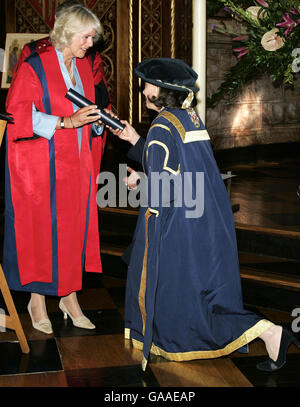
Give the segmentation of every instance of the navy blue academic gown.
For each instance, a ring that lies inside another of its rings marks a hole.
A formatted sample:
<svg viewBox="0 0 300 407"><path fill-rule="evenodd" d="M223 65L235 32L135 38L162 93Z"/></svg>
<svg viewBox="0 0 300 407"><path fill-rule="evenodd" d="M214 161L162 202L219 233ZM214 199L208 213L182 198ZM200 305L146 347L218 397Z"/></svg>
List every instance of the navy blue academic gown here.
<svg viewBox="0 0 300 407"><path fill-rule="evenodd" d="M143 166L148 179L147 188L147 205L141 208L135 232L127 279L125 309L125 337L132 340L133 345L143 351L143 368L145 369L150 352L175 361L220 357L242 348L270 327L272 323L244 309L243 305L237 247L232 210L225 186L214 158L208 134L194 109L164 109L153 122L146 139L143 155ZM170 187L156 180L159 176L171 180Z"/></svg>

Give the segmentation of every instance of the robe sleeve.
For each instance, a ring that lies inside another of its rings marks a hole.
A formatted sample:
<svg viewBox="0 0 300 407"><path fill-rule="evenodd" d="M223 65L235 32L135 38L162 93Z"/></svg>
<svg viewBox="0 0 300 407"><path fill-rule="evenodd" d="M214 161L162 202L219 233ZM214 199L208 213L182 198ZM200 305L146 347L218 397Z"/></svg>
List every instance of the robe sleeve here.
<svg viewBox="0 0 300 407"><path fill-rule="evenodd" d="M31 52L28 44L26 44L21 51L20 56L19 56L13 72L13 76L11 84L9 89L8 94L9 95L11 89L14 82L14 80L20 67L24 61L30 54Z"/></svg>
<svg viewBox="0 0 300 407"><path fill-rule="evenodd" d="M145 167L148 177L148 206L159 212L163 212L165 208L169 208L174 202L176 191L177 182L180 182L180 168L178 152L176 144L171 132L164 127L157 126L151 129L147 137L147 140L145 148Z"/></svg>
<svg viewBox="0 0 300 407"><path fill-rule="evenodd" d="M142 164L143 154L145 143L145 139L142 137L140 137L136 144L130 147L130 148L127 154L128 158Z"/></svg>
<svg viewBox="0 0 300 407"><path fill-rule="evenodd" d="M8 139L15 141L18 139L29 139L33 137L32 107L33 103L37 108L42 106L41 99L42 101L42 88L39 80L29 63L23 62L17 72L6 101L6 110L13 115L14 120L14 124L8 125Z"/></svg>

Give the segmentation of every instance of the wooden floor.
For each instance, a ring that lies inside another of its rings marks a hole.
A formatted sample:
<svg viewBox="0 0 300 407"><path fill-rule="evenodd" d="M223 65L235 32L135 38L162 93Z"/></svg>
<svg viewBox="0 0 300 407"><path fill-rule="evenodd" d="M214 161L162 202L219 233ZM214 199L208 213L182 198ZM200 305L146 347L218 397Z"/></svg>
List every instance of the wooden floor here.
<svg viewBox="0 0 300 407"><path fill-rule="evenodd" d="M66 322L58 307L58 298L47 298L48 313L54 328L54 335L46 335L33 329L26 309L29 298L28 294L12 292L32 352L27 355L22 354L12 331L0 332L0 387L49 387L96 388L102 392L102 400L112 395L111 389L115 391L115 397L124 393L130 393L132 388L137 388L141 398L145 389L158 391L162 388L182 389L195 388L199 403L201 399L199 388L220 388L251 389L300 387L300 352L293 344L289 349L287 363L278 373L269 374L257 371L255 365L266 358L266 352L262 341L258 339L249 344L249 354L234 353L227 357L210 360L198 360L190 362L169 362L160 357L152 357L144 374L140 367L142 356L140 351L135 350L123 334L124 297L126 278L126 269L120 258L121 247L115 250L109 250L109 244L103 243L104 275L85 275L84 288L79 295L80 303L85 313L96 325L96 330L90 331L73 327L70 321ZM239 205L239 210L233 214L237 227L245 307L278 324L282 324L290 329L296 326L300 332L300 322L295 324L296 315L300 316L300 291L297 285L300 277L300 259L296 257L300 249L291 252L290 256L285 255L294 243L300 242L300 204L297 198L297 188L300 183L300 165L296 162L280 162L272 161L267 163L229 167L236 175L231 184L231 202ZM266 253L259 244L259 232L263 233L261 242L272 242L265 245ZM282 254L276 246L278 239ZM281 282L286 277L291 283ZM1 297L0 307L5 308ZM252 232L256 233L251 244ZM279 282L274 280L274 276L278 276ZM299 339L299 331L294 333ZM299 313L292 316L293 311Z"/></svg>

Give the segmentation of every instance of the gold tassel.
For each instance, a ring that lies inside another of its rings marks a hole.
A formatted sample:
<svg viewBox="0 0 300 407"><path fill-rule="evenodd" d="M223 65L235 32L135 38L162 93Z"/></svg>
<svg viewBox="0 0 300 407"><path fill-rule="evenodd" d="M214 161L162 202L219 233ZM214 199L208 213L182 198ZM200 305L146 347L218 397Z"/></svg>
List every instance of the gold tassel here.
<svg viewBox="0 0 300 407"><path fill-rule="evenodd" d="M188 96L187 97L184 101L182 105L182 109L188 109L190 106L193 100L194 96L194 92L189 88L188 87L176 84L172 84L167 82L164 82L158 79L156 79L157 82L161 82L163 84L168 85L175 88L173 89L176 90L176 88L175 87L183 89L189 92Z"/></svg>
<svg viewBox="0 0 300 407"><path fill-rule="evenodd" d="M182 109L188 109L190 106L193 100L194 96L194 95L193 91L190 91L187 97L184 101L182 105Z"/></svg>

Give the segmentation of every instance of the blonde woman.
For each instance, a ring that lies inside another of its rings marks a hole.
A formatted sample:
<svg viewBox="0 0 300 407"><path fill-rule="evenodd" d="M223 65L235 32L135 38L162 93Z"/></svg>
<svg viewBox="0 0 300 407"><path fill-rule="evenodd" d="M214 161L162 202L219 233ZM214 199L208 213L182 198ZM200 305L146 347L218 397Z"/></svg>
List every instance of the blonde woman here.
<svg viewBox="0 0 300 407"><path fill-rule="evenodd" d="M73 6L62 12L56 19L50 38L51 42L43 46L23 62L17 72L7 98L6 109L13 114L15 124L7 127L6 196L5 229L3 265L9 287L14 290L31 292L28 308L34 328L47 334L52 334L52 326L47 314L45 299L46 295L61 297L59 305L65 317L70 316L75 326L92 330L96 326L84 316L77 300L76 292L82 289L82 272L102 272L101 265L96 201L91 146L91 126L100 134L104 128L91 124L99 119L99 111L95 105L78 109L64 96L71 87L94 101L94 84L92 71L85 54L102 32L101 21L89 10L82 6Z"/></svg>

